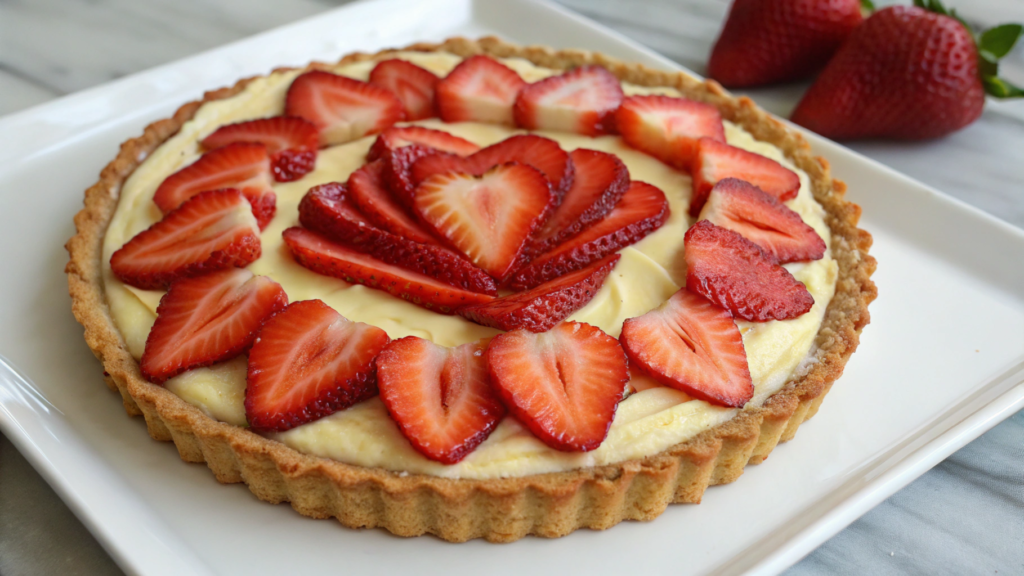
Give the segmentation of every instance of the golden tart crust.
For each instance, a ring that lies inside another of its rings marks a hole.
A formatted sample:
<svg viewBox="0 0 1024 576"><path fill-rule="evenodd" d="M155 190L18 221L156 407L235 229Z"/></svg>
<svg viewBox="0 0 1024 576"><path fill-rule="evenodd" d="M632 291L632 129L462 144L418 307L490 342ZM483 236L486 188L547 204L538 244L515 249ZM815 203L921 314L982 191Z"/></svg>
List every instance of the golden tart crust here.
<svg viewBox="0 0 1024 576"><path fill-rule="evenodd" d="M612 465L504 479L451 479L356 466L302 453L240 427L216 421L161 386L146 382L114 323L107 305L102 277L102 243L125 180L148 155L179 130L204 103L237 95L252 78L240 80L234 86L206 93L203 99L183 105L172 117L149 124L141 136L124 142L117 157L102 170L99 181L85 192L85 207L75 217L77 233L66 245L71 258L66 268L75 317L85 327L85 340L104 367L107 386L121 394L127 413L144 416L150 435L157 440L174 442L183 461L206 463L221 483L245 482L257 497L271 503L289 502L301 514L317 518L335 517L347 527L381 527L401 537L431 533L454 543L476 538L506 543L530 534L556 538L580 528L605 529L625 520L650 520L660 515L670 503L699 503L706 487L737 480L748 463L761 463L778 443L793 439L800 424L816 413L824 397L858 345L860 331L869 321L868 305L878 294L870 278L877 264L868 253L872 236L857 227L861 209L844 199L846 184L831 178L827 161L811 155L806 141L745 98L734 98L713 81L700 82L682 73L657 71L637 64L627 64L593 52L517 46L489 36L475 41L456 37L439 44L415 44L401 50L523 58L541 67L564 69L586 64L601 64L626 83L675 88L686 97L716 105L725 119L737 124L758 139L775 145L811 178L813 196L825 210L832 237L832 255L839 267L836 289L812 348L816 362L809 362L761 406L743 409L737 416L661 453ZM372 54L352 53L338 64L388 58L395 49Z"/></svg>

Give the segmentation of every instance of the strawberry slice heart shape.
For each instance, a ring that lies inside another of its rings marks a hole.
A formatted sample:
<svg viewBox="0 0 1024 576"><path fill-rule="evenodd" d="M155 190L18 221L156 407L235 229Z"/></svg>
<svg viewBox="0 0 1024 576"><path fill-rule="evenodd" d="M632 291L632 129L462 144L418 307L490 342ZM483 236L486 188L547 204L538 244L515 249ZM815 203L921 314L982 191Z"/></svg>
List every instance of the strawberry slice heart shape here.
<svg viewBox="0 0 1024 576"><path fill-rule="evenodd" d="M718 226L703 219L690 228L684 236L685 247L684 258L687 265L686 284L687 289L730 311L734 317L754 322L764 322L772 320L787 320L801 316L812 308L814 299L804 284L795 279L790 272L777 263L776 258L738 233Z"/></svg>
<svg viewBox="0 0 1024 576"><path fill-rule="evenodd" d="M252 142L234 142L207 152L193 163L168 176L156 189L153 200L165 215L178 208L189 199L205 191L233 188L241 191L249 202L261 230L266 228L276 211L276 196L272 189L271 162L266 145Z"/></svg>
<svg viewBox="0 0 1024 576"><path fill-rule="evenodd" d="M712 105L687 99L660 95L647 95L627 97L615 113L615 122L622 137L629 146L650 154L669 165L684 170L689 169L700 138L705 137L724 143L726 139L721 113Z"/></svg>
<svg viewBox="0 0 1024 576"><path fill-rule="evenodd" d="M386 347L377 358L378 377L381 399L404 435L416 450L428 458L446 464L456 464L484 441L497 426L507 411L490 385L483 345L471 343L452 348L446 348L419 337L410 336L393 342Z"/></svg>
<svg viewBox="0 0 1024 576"><path fill-rule="evenodd" d="M431 72L408 61L397 59L388 59L378 63L371 72L369 78L370 84L383 88L393 93L404 106L406 121L414 121L429 118L435 115L435 91L439 78Z"/></svg>
<svg viewBox="0 0 1024 576"><path fill-rule="evenodd" d="M699 220L707 220L718 226L735 231L756 244L774 257L780 264L805 260L817 260L823 257L827 248L824 242L814 229L804 222L801 216L770 195L750 183L734 178L726 178L715 184L700 214Z"/></svg>
<svg viewBox="0 0 1024 576"><path fill-rule="evenodd" d="M161 300L157 312L157 318L149 334L140 363L143 374L150 382L160 383L185 371L230 359L244 352L252 343L263 320L282 308L289 302L282 286L265 276L256 276L248 270L232 268L174 282Z"/></svg>
<svg viewBox="0 0 1024 576"><path fill-rule="evenodd" d="M261 244L258 225L250 204L239 190L231 189L204 191L192 197L152 226L138 234L113 254L110 261L111 271L121 281L141 289L154 290L167 288L173 281L233 266L245 267L261 256Z"/></svg>
<svg viewBox="0 0 1024 576"><path fill-rule="evenodd" d="M529 165L544 174L550 182L552 191L555 197L555 204L559 204L566 191L572 186L574 175L574 167L569 155L553 140L534 134L521 134L512 136L467 156L449 153L430 154L415 160L411 170L412 180L419 184L431 175L449 172L456 172L480 175L499 165L511 162L518 162Z"/></svg>
<svg viewBox="0 0 1024 576"><path fill-rule="evenodd" d="M491 341L486 354L492 382L509 410L542 441L551 448L563 451L589 451L597 448L606 437L618 404L623 397L629 374L626 357L618 341L594 326L576 322L564 322L544 333L534 333L521 329L499 335Z"/></svg>
<svg viewBox="0 0 1024 576"><path fill-rule="evenodd" d="M314 169L319 145L319 132L315 125L302 118L289 116L271 117L223 125L201 141L203 147L209 150L217 149L237 143L252 143L264 145L271 161L271 169L275 180L282 182L290 182L298 179Z"/></svg>
<svg viewBox="0 0 1024 576"><path fill-rule="evenodd" d="M497 287L490 276L454 252L435 244L422 244L375 227L360 213L349 197L349 193L345 185L335 182L316 186L310 189L299 204L299 222L309 231L316 232L374 258L406 269L411 272L423 274L455 287L482 294L497 295ZM323 257L329 261L330 256L325 253ZM287 244L289 235L286 230L285 238Z"/></svg>
<svg viewBox="0 0 1024 576"><path fill-rule="evenodd" d="M389 338L382 329L359 322L350 321L318 299L291 303L264 322L249 353L245 402L246 417L252 429L261 432L284 431L344 409L372 396L377 392L375 359L389 342Z"/></svg>
<svg viewBox="0 0 1024 576"><path fill-rule="evenodd" d="M375 134L404 119L404 107L397 97L388 90L365 82L319 70L311 70L300 75L292 81L285 98L285 115L302 117L315 125L319 130L320 145L327 146L345 143L370 134Z"/></svg>
<svg viewBox="0 0 1024 576"><path fill-rule="evenodd" d="M515 120L520 127L530 130L550 130L596 136L606 133L614 118L614 113L624 98L619 79L601 66L584 65L562 74L541 80L522 89L517 97L514 109Z"/></svg>
<svg viewBox="0 0 1024 576"><path fill-rule="evenodd" d="M494 168L481 176L462 173L435 174L423 181L415 191L414 204L416 210L423 220L472 262L500 282L511 274L530 236L545 218L552 204L552 195L546 177L533 167L517 163L509 163Z"/></svg>
<svg viewBox="0 0 1024 576"><path fill-rule="evenodd" d="M741 407L752 398L754 390L741 333L730 313L684 288L676 293L660 307L639 317L627 319L623 325L620 340L629 358L644 371L664 385L681 390L694 397L716 404L733 407Z"/></svg>

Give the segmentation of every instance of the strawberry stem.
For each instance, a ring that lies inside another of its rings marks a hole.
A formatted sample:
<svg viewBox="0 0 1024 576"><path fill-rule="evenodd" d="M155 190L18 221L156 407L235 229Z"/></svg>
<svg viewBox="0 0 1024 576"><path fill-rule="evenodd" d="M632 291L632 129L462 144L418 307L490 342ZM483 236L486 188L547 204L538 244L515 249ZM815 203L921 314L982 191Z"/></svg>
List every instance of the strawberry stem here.
<svg viewBox="0 0 1024 576"><path fill-rule="evenodd" d="M954 18L975 36L979 59L979 71L982 83L987 94L997 98L1015 98L1024 97L1024 90L998 77L999 60L1010 52L1024 32L1024 26L1014 23L1000 25L985 31L979 35L975 34L971 26L957 15L956 11L952 9L947 10L939 0L914 0L913 5L938 14Z"/></svg>
<svg viewBox="0 0 1024 576"><path fill-rule="evenodd" d="M1024 97L1024 90L998 77L999 60L1010 52L1019 39L1024 33L1024 26L1014 23L1000 25L985 31L976 38L979 56L979 69L983 85L987 94L997 98L1009 98Z"/></svg>

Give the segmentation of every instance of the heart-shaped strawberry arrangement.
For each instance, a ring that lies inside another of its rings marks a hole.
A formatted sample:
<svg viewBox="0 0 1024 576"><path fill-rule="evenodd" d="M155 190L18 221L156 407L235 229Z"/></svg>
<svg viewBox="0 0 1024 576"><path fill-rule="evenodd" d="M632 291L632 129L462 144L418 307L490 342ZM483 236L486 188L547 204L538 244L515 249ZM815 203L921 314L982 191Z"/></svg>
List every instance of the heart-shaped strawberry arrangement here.
<svg viewBox="0 0 1024 576"><path fill-rule="evenodd" d="M292 80L283 116L224 125L201 141L206 151L196 162L167 177L153 196L165 217L130 241L111 257L111 270L122 282L144 289L166 289L140 365L145 376L158 384L186 370L249 354L245 411L253 431L283 431L346 408L378 393L404 436L425 457L448 465L464 459L510 413L554 450L591 451L604 441L618 405L628 390L630 363L665 385L718 405L742 407L754 392L737 318L757 322L791 319L809 311L812 295L780 264L821 258L827 249L821 238L782 202L797 196L798 175L769 158L728 145L720 112L711 105L669 96L624 96L619 79L601 67L585 66L530 84L502 63L484 55L464 59L444 79L403 59L378 62L367 83L320 70L306 71ZM480 122L597 136L618 134L627 144L693 176L694 188L689 213L702 219L686 233L687 285L659 308L625 322L619 340L588 324L565 320L592 300L620 258L618 252L663 226L670 210L662 190L631 178L625 164L613 154L581 148L566 152L556 141L529 132L484 148L441 130L395 123L435 117L447 122ZM365 163L344 181L312 186L298 207L298 225L284 231L284 242L296 262L312 271L386 292L425 308L507 331L492 339L448 349L415 336L391 341L382 329L348 320L318 299L289 303L283 289L271 279L240 270L260 256L259 234L276 213L272 183L298 180L316 167L317 150L376 134Z"/></svg>

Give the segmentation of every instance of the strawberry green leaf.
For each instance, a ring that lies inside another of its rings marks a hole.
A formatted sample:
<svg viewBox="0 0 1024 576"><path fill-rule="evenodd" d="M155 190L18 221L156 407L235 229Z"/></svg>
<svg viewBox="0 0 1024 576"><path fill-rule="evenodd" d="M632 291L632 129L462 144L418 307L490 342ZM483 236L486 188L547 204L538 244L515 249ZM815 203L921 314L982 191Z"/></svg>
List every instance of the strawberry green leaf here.
<svg viewBox="0 0 1024 576"><path fill-rule="evenodd" d="M981 36L978 44L979 50L990 53L997 59L1001 58L1007 55L1024 32L1024 27L1020 24L1004 24L990 29L984 32Z"/></svg>
<svg viewBox="0 0 1024 576"><path fill-rule="evenodd" d="M871 0L861 0L862 10L869 12L873 12L876 8Z"/></svg>
<svg viewBox="0 0 1024 576"><path fill-rule="evenodd" d="M946 9L942 4L940 0L920 0L922 1L915 0L915 5L935 13L943 15L949 15Z"/></svg>
<svg viewBox="0 0 1024 576"><path fill-rule="evenodd" d="M992 76L984 76L982 80L986 93L997 98L1019 98L1024 97L1024 90L1007 82L1000 78Z"/></svg>
<svg viewBox="0 0 1024 576"><path fill-rule="evenodd" d="M924 9L937 14L953 18L958 21L969 31L974 34L972 26L966 22L963 18L958 15L955 9L947 9L941 2L941 0L913 0L914 6Z"/></svg>
<svg viewBox="0 0 1024 576"><path fill-rule="evenodd" d="M980 48L978 62L980 76L985 77L990 76L994 77L998 75L998 57L986 50Z"/></svg>

